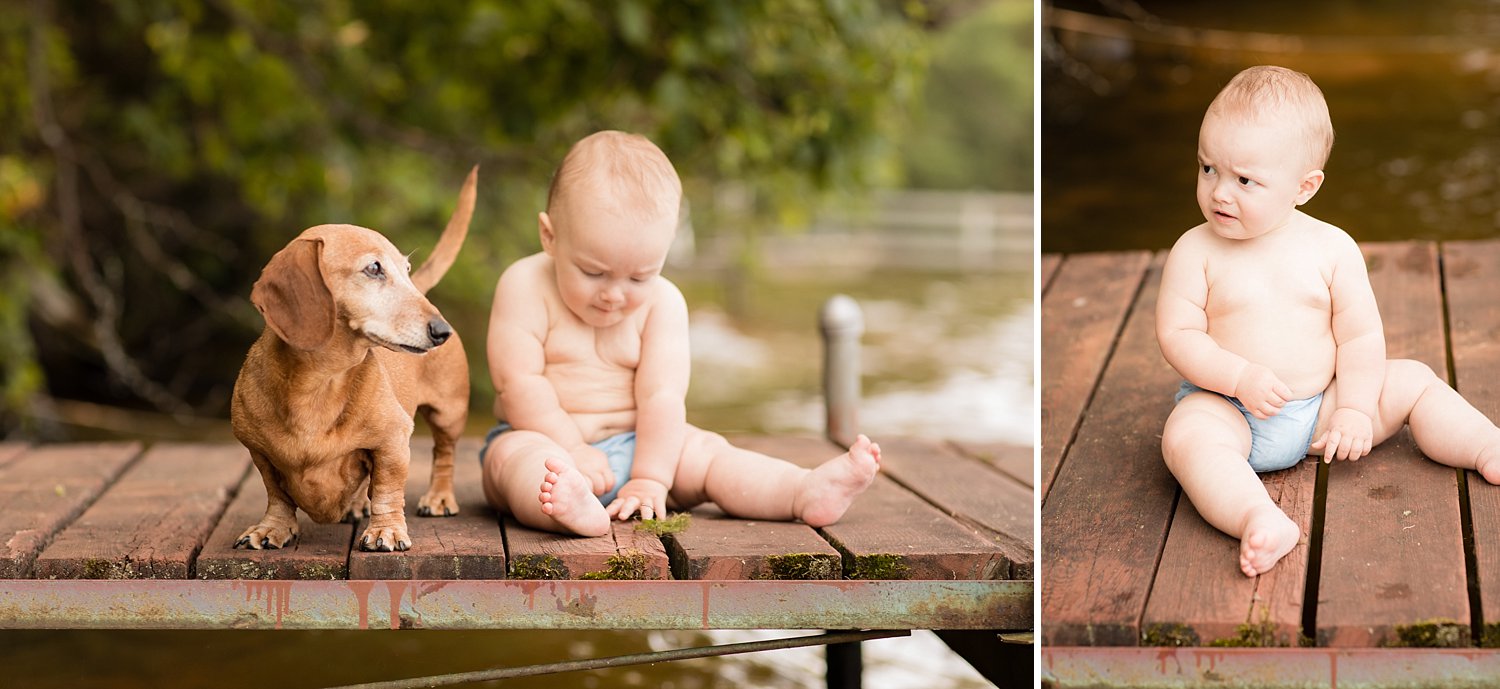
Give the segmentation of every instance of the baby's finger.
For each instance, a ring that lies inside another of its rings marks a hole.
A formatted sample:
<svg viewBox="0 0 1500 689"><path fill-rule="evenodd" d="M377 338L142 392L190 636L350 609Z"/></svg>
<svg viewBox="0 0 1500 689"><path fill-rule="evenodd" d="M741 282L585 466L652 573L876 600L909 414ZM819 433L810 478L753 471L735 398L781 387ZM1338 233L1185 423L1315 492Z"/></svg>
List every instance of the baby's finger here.
<svg viewBox="0 0 1500 689"><path fill-rule="evenodd" d="M1337 458L1337 452L1343 435L1337 430L1329 430L1326 435L1326 442L1324 447L1326 460L1331 461Z"/></svg>
<svg viewBox="0 0 1500 689"><path fill-rule="evenodd" d="M640 515L642 520L651 520L655 518L656 512L650 504L642 504L639 510Z"/></svg>
<svg viewBox="0 0 1500 689"><path fill-rule="evenodd" d="M1293 394L1289 387L1278 380L1273 387L1273 392L1284 401L1291 400Z"/></svg>

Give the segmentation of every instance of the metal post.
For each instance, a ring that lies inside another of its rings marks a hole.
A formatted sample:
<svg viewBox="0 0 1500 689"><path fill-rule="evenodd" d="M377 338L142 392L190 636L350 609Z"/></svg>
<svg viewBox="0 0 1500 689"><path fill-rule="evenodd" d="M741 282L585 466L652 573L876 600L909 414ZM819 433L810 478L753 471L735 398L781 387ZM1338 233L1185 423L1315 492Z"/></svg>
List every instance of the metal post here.
<svg viewBox="0 0 1500 689"><path fill-rule="evenodd" d="M824 303L819 314L819 321L825 349L824 374L823 378L827 421L826 434L829 439L845 447L852 445L859 432L858 411L861 395L860 339L865 327L862 311L855 299L845 295L835 295Z"/></svg>
<svg viewBox="0 0 1500 689"><path fill-rule="evenodd" d="M827 680L828 689L860 689L862 682L862 656L861 645L859 641L829 644L826 648Z"/></svg>

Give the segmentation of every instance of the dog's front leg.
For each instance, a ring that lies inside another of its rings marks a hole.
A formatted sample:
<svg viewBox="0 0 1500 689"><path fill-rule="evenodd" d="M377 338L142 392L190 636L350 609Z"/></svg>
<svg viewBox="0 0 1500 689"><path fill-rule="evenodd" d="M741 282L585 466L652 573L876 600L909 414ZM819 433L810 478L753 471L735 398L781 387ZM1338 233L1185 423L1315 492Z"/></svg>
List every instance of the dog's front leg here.
<svg viewBox="0 0 1500 689"><path fill-rule="evenodd" d="M402 443L376 449L373 453L373 463L370 481L370 524L359 539L361 549L369 551L406 551L411 545L404 513L405 491L410 455L409 444Z"/></svg>
<svg viewBox="0 0 1500 689"><path fill-rule="evenodd" d="M267 509L260 522L246 530L236 542L234 548L247 547L254 549L276 549L286 546L300 533L295 514L296 506L281 486L282 475L268 460L264 455L252 450L250 454L263 479L267 492Z"/></svg>

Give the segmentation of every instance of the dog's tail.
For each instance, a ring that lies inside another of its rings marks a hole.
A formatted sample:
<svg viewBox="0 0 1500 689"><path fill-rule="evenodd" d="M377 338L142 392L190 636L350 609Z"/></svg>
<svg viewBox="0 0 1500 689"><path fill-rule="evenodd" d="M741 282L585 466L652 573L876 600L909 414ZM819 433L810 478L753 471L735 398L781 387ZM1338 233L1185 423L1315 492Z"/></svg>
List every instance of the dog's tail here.
<svg viewBox="0 0 1500 689"><path fill-rule="evenodd" d="M452 265L467 234L475 203L478 165L476 165L469 174L460 192L457 206L432 253L411 275L412 283L424 294L439 282Z"/></svg>

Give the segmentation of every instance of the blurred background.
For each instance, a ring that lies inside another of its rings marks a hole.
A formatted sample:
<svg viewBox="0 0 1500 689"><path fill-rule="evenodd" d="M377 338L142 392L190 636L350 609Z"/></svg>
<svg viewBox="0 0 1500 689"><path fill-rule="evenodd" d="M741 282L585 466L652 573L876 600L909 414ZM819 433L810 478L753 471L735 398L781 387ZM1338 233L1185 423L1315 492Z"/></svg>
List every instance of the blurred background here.
<svg viewBox="0 0 1500 689"><path fill-rule="evenodd" d="M1031 444L1033 437L1032 181L1033 5L1026 0L837 0L387 3L164 0L87 4L34 1L0 7L0 437L37 441L119 438L229 440L226 405L245 351L264 326L247 297L266 260L307 225L343 221L378 229L420 264L445 224L467 169L481 164L479 204L459 261L430 296L467 340L473 386L471 434L488 427L493 393L482 354L490 297L502 268L537 249L536 221L552 171L571 142L602 128L644 133L664 149L684 179L688 214L666 274L683 288L691 309L694 367L689 421L722 432L822 432L816 308L835 292L855 296L866 310L864 429L875 433ZM310 686L746 639L749 633L659 634L470 632L390 635L330 632L7 632L0 635L0 658L10 678L34 686ZM821 649L598 672L506 686L821 686ZM982 681L931 635L866 644L868 686L982 686Z"/></svg>
<svg viewBox="0 0 1500 689"><path fill-rule="evenodd" d="M1168 249L1182 232L1203 221L1194 199L1196 138L1203 112L1219 89L1239 70L1257 64L1277 64L1308 73L1328 99L1336 139L1322 191L1302 210L1345 229L1358 241L1492 238L1500 229L1500 42L1500 4L1481 0L1438 0L1416 3L1387 0L1268 1L1227 5L1179 0L1056 0L1041 7L1042 251L1063 252L1116 249Z"/></svg>

